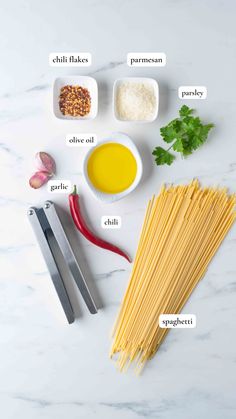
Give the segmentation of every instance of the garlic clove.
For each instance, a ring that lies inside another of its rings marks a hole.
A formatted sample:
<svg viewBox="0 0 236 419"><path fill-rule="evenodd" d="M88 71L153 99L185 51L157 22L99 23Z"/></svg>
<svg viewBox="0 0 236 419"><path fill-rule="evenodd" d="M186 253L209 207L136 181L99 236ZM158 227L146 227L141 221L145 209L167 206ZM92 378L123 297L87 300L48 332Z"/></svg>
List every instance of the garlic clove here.
<svg viewBox="0 0 236 419"><path fill-rule="evenodd" d="M55 173L56 169L56 165L54 160L48 153L44 152L38 152L35 157L37 166L37 169L40 171L47 172L51 175L53 175Z"/></svg>
<svg viewBox="0 0 236 419"><path fill-rule="evenodd" d="M51 175L47 172L43 171L38 171L40 172L37 172L30 178L29 183L32 188L37 189L44 185L49 179Z"/></svg>

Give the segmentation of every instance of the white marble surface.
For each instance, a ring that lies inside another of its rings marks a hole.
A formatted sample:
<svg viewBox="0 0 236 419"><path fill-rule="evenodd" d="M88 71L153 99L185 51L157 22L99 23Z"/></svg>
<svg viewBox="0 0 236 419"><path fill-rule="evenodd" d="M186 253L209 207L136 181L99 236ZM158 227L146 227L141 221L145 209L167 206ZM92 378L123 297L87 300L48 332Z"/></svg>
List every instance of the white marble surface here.
<svg viewBox="0 0 236 419"><path fill-rule="evenodd" d="M235 419L236 359L235 317L236 265L236 226L232 229L211 265L205 277L192 296L184 311L197 314L198 325L195 330L175 330L171 332L157 355L149 364L141 377L136 378L131 371L125 375L119 374L108 355L110 345L109 334L129 277L130 266L119 257L94 247L70 229L72 242L79 243L80 255L103 307L95 317L88 314L73 284L69 285L69 293L80 316L71 327L60 321L61 313L45 265L26 217L26 210L30 204L38 205L50 197L45 188L35 191L28 189L28 179L33 167L33 156L38 149L51 152L57 161L58 178L67 178L78 184L90 220L98 233L124 247L134 257L146 203L151 194L158 191L162 182L187 182L197 175L204 185L227 185L232 192L236 192L236 142L235 56L236 38L235 19L236 5L234 1L139 0L127 1L70 0L64 1L0 0L1 27L0 104L0 149L1 203L0 252L1 261L0 302L0 407L2 419L61 419L67 418L132 419L143 418L176 419ZM65 134L76 131L96 132L100 138L112 131L125 131L133 138L143 156L144 166L144 178L137 190L125 199L108 207L95 201L87 189L81 175L81 162L85 150L66 148ZM178 159L172 167L154 168L151 151L155 145L160 144L159 128L174 116L181 103L177 96L177 87L184 84L205 85L208 89L208 100L190 102L206 120L216 122L216 127L206 145L185 161ZM116 78L133 75L154 77L160 84L160 113L156 123L141 125L114 122L111 107L112 84ZM52 113L51 89L54 78L62 74L91 74L97 79L99 87L99 113L95 121L80 123L57 120ZM83 51L93 53L93 66L88 69L57 69L48 67L48 53L56 51ZM125 63L127 51L159 51L167 53L167 67L158 69L129 69ZM101 216L108 213L122 216L123 228L116 231L102 231L99 225ZM69 228L67 200L65 196L54 196L64 212L63 218Z"/></svg>

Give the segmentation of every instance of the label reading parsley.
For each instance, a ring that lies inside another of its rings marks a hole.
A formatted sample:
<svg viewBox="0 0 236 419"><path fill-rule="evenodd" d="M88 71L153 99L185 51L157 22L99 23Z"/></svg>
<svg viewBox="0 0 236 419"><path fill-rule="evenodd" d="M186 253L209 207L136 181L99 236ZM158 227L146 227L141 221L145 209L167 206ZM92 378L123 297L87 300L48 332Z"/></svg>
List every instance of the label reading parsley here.
<svg viewBox="0 0 236 419"><path fill-rule="evenodd" d="M178 90L178 95L180 99L193 99L195 100L206 99L207 95L207 88L204 86L180 86Z"/></svg>

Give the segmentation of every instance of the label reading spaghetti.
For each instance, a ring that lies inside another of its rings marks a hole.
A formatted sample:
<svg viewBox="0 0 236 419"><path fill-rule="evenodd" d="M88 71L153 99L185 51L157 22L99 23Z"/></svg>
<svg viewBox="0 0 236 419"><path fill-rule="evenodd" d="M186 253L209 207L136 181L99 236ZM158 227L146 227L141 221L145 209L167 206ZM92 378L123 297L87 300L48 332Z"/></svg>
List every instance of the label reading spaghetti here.
<svg viewBox="0 0 236 419"><path fill-rule="evenodd" d="M196 326L196 316L193 314L161 314L159 317L159 327L162 328L195 328Z"/></svg>

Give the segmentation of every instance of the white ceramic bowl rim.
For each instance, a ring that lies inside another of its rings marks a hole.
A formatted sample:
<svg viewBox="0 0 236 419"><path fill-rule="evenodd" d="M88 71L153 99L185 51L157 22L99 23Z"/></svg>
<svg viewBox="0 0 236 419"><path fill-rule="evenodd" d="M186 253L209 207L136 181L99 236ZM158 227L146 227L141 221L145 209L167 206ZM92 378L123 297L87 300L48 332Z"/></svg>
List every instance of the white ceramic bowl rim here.
<svg viewBox="0 0 236 419"><path fill-rule="evenodd" d="M139 183L142 176L143 169L142 162L139 152L136 146L129 136L123 133L112 133L110 136L98 142L96 146L91 148L87 153L84 159L83 166L83 173L86 181L91 190L97 198L107 202L113 202L118 200L122 198L127 195L135 189ZM106 143L112 143L112 142L121 144L128 148L132 153L136 161L137 165L137 171L136 176L132 184L126 189L120 193L112 194L105 193L97 189L92 183L89 178L87 171L87 164L89 158L96 148Z"/></svg>

